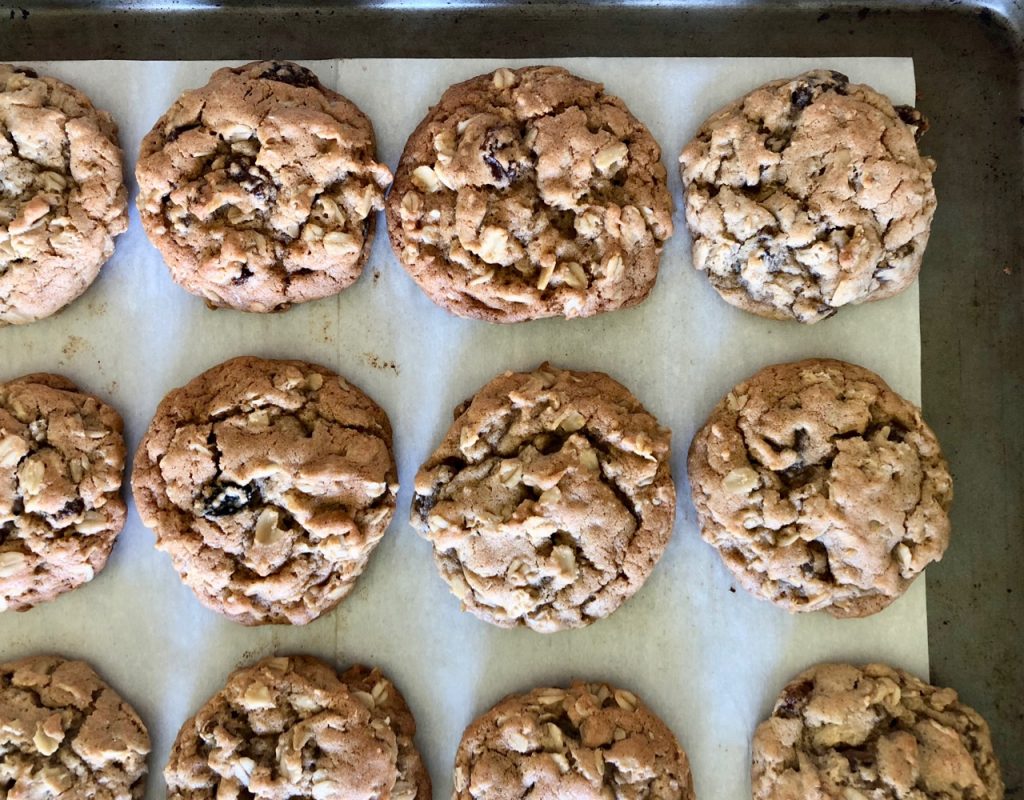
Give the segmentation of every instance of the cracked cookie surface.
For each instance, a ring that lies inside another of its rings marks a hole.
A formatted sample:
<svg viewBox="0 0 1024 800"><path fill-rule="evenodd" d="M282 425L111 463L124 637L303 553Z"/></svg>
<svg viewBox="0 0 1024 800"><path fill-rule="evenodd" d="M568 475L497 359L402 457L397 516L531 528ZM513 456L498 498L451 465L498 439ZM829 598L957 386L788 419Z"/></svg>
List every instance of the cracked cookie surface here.
<svg viewBox="0 0 1024 800"><path fill-rule="evenodd" d="M82 92L52 77L40 76L30 69L0 63L0 210L0 325L28 323L52 315L80 296L91 284L114 251L114 238L127 228L127 198L116 126L108 113L96 109Z"/></svg>
<svg viewBox="0 0 1024 800"><path fill-rule="evenodd" d="M937 203L931 177L936 163L920 155L916 140L928 126L919 112L908 106L894 107L886 97L838 72L819 70L768 83L710 116L680 155L687 222L692 235L694 267L706 272L714 288L728 303L761 316L812 323L834 314L841 306L892 297L910 286L919 271Z"/></svg>
<svg viewBox="0 0 1024 800"><path fill-rule="evenodd" d="M695 797L687 756L668 727L630 691L604 684L575 682L568 689L540 688L523 695L509 696L467 727L457 751L454 770L455 800L573 797L582 800L691 800Z"/></svg>
<svg viewBox="0 0 1024 800"><path fill-rule="evenodd" d="M126 453L120 414L99 399L83 392L64 377L47 374L33 374L0 384L0 610L27 610L90 581L105 565L125 518L125 504L120 495Z"/></svg>
<svg viewBox="0 0 1024 800"><path fill-rule="evenodd" d="M688 462L692 496L704 539L717 549L727 567L747 590L791 611L825 610L837 617L862 617L880 611L901 595L928 564L941 558L949 542L952 481L935 435L922 419L919 409L892 391L879 376L861 367L835 360L812 359L767 367L737 386L718 404L691 444Z"/></svg>
<svg viewBox="0 0 1024 800"><path fill-rule="evenodd" d="M975 710L961 703L955 690L929 685L904 671L877 663L861 667L844 664L823 664L810 668L792 680L781 693L770 718L757 727L753 740L752 793L754 800L799 800L814 797L895 800L1003 800L1004 788L987 724Z"/></svg>
<svg viewBox="0 0 1024 800"><path fill-rule="evenodd" d="M284 623L305 624L335 607L352 589L393 515L398 480L391 448L391 427L385 412L357 388L326 368L299 361L276 361L243 356L216 366L169 394L160 405L136 455L132 478L133 493L143 522L157 533L156 547L169 554L176 570L205 606L244 624Z"/></svg>
<svg viewBox="0 0 1024 800"><path fill-rule="evenodd" d="M370 710L372 720L381 720L392 729L396 738L397 752L396 762L397 780L391 791L391 800L431 800L431 780L421 756L414 743L416 728L415 720L404 698L391 681L386 678L379 669L356 665L341 673L341 679L351 694Z"/></svg>
<svg viewBox="0 0 1024 800"><path fill-rule="evenodd" d="M240 798L271 800L296 796L324 800L371 800L430 800L430 781L411 739L416 730L412 716L395 686L377 671L355 666L341 677L329 665L311 656L271 657L231 674L224 689L215 695L180 729L164 772L170 798L233 800Z"/></svg>
<svg viewBox="0 0 1024 800"><path fill-rule="evenodd" d="M584 626L613 612L642 586L662 554L672 532L676 495L670 471L671 436L626 388L603 373L563 371L545 363L531 373L504 373L455 410L455 420L441 444L416 475L412 523L433 545L435 564L464 608L484 620L503 627L525 626L544 632Z"/></svg>
<svg viewBox="0 0 1024 800"><path fill-rule="evenodd" d="M408 140L386 205L391 244L406 270L435 303L455 314L495 322L511 322L551 316L580 317L634 305L645 299L655 284L661 249L672 232L671 202L660 150L647 128L631 114L620 98L605 93L601 84L585 80L556 67L529 67L516 70L501 69L450 87Z"/></svg>
<svg viewBox="0 0 1024 800"><path fill-rule="evenodd" d="M0 794L6 798L91 798L95 800L140 800L144 796L150 740L145 726L133 709L83 661L70 661L54 656L40 656L0 664Z"/></svg>
<svg viewBox="0 0 1024 800"><path fill-rule="evenodd" d="M214 306L228 306L247 311L268 312L339 293L359 278L373 239L375 212L382 208L392 173L376 160L374 132L370 121L351 101L321 85L315 73L290 62L264 61L216 71L206 86L185 92L144 138L136 171L139 187L138 207L146 233L163 256L176 283Z"/></svg>

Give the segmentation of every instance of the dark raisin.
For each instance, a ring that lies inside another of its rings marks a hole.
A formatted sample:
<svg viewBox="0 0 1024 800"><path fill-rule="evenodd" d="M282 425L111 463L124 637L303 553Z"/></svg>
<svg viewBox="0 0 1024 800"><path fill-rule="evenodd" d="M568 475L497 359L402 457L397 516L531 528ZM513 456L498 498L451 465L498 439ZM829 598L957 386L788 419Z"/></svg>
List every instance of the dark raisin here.
<svg viewBox="0 0 1024 800"><path fill-rule="evenodd" d="M413 505L413 513L421 519L425 523L430 512L437 502L436 495L423 496L418 494L414 496Z"/></svg>
<svg viewBox="0 0 1024 800"><path fill-rule="evenodd" d="M232 280L233 285L241 285L254 274L248 266L243 265L239 275Z"/></svg>
<svg viewBox="0 0 1024 800"><path fill-rule="evenodd" d="M812 89L816 89L820 92L831 92L845 97L848 93L849 78L842 73L835 71L828 71L825 75L809 77L805 85Z"/></svg>
<svg viewBox="0 0 1024 800"><path fill-rule="evenodd" d="M72 516L76 516L84 511L85 507L84 501L80 498L77 498L64 505L57 513L53 515L55 519L60 520Z"/></svg>
<svg viewBox="0 0 1024 800"><path fill-rule="evenodd" d="M15 67L13 70L15 73L22 74L29 78L36 79L38 78L38 73L34 70L30 68L22 67Z"/></svg>
<svg viewBox="0 0 1024 800"><path fill-rule="evenodd" d="M489 167L496 181L510 182L512 176L507 172L505 168L490 152L483 154L483 160Z"/></svg>
<svg viewBox="0 0 1024 800"><path fill-rule="evenodd" d="M813 93L809 86L803 84L794 89L791 95L791 101L794 107L801 110L810 105L813 100Z"/></svg>
<svg viewBox="0 0 1024 800"><path fill-rule="evenodd" d="M784 254L776 251L770 251L762 255L762 259L769 274L777 274L785 266L786 260Z"/></svg>
<svg viewBox="0 0 1024 800"><path fill-rule="evenodd" d="M776 705L774 715L783 718L795 718L799 716L814 688L814 683L810 680L804 680L799 683L788 685Z"/></svg>
<svg viewBox="0 0 1024 800"><path fill-rule="evenodd" d="M218 483L203 487L201 500L203 516L209 518L223 517L238 513L250 505L257 498L258 492L255 487L248 485L222 484Z"/></svg>
<svg viewBox="0 0 1024 800"><path fill-rule="evenodd" d="M777 473L779 478L788 489L793 490L803 486L813 481L814 477L821 472L820 468L813 465L809 465L799 459L785 469L781 470Z"/></svg>
<svg viewBox="0 0 1024 800"><path fill-rule="evenodd" d="M905 124L914 129L914 134L915 140L919 140L924 133L930 128L928 121L919 110L911 106L905 105L901 105L894 108L898 116Z"/></svg>
<svg viewBox="0 0 1024 800"><path fill-rule="evenodd" d="M490 129L485 136L484 145L483 161L488 165L495 180L506 186L518 179L521 173L521 167L519 155L519 141L514 132L506 128Z"/></svg>
<svg viewBox="0 0 1024 800"><path fill-rule="evenodd" d="M247 156L236 156L227 162L225 166L228 176L255 198L266 203L273 203L276 199L277 190L269 173L261 167L257 166L252 158Z"/></svg>
<svg viewBox="0 0 1024 800"><path fill-rule="evenodd" d="M272 80L301 88L312 87L320 87L320 83L317 77L312 71L291 62L271 62L267 69L260 74L259 78Z"/></svg>
<svg viewBox="0 0 1024 800"><path fill-rule="evenodd" d="M834 70L829 72L834 83L825 85L827 89L833 91L837 94L844 96L848 94L849 78L844 74Z"/></svg>

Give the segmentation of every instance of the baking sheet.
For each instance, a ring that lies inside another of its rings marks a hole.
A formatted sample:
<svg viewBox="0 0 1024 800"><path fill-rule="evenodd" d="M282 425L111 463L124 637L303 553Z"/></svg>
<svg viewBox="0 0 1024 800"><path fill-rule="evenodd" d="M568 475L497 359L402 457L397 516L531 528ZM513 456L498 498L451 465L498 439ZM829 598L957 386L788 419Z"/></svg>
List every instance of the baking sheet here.
<svg viewBox="0 0 1024 800"><path fill-rule="evenodd" d="M309 359L336 369L374 397L392 417L401 486L395 520L354 592L339 609L305 628L245 629L201 608L132 511L107 568L90 584L29 614L0 614L0 659L48 651L87 659L140 711L154 737L148 798L164 797L161 771L176 731L236 666L273 652L310 652L344 665L359 662L381 665L405 694L420 724L418 738L439 798L450 796L453 754L464 726L505 694L580 677L609 680L634 690L672 727L689 754L700 798L749 798L749 738L786 679L805 666L825 659L882 660L926 676L928 667L924 580L885 612L865 620L841 621L820 614L792 617L736 588L715 553L699 539L685 479L685 448L713 405L732 385L767 363L816 355L844 358L872 368L909 399L920 400L920 345L917 285L891 301L852 308L810 329L754 318L724 304L690 264L688 236L677 212L677 233L665 248L657 288L640 307L584 320L551 320L501 327L451 317L431 304L399 267L381 230L363 278L344 294L269 317L211 310L173 284L156 251L147 243L133 207L130 228L90 292L57 317L25 327L0 330L0 379L43 370L61 372L110 401L123 413L131 453L163 394L216 363L241 353ZM674 537L645 588L611 617L583 630L550 635L496 629L462 612L434 570L429 547L406 522L414 472L446 430L454 406L503 369L529 369L545 359L572 368L605 370L626 384L674 434L673 471L681 494ZM906 104L914 101L913 61L893 58L755 59L587 59L558 61L621 96L662 145L677 210L682 200L674 158L708 112L764 81L819 66L838 69ZM448 84L513 62L492 60L342 60L304 63L356 103L374 120L381 158L394 168L406 137ZM129 175L141 137L182 90L203 84L220 62L117 62L45 62L30 65L76 84L118 120Z"/></svg>

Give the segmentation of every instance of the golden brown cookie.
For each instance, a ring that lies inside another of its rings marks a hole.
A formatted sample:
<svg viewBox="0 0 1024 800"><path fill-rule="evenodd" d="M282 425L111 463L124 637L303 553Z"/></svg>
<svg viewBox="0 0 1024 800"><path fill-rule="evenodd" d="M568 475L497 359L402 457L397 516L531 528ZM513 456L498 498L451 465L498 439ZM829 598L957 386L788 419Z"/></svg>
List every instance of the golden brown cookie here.
<svg viewBox="0 0 1024 800"><path fill-rule="evenodd" d="M144 796L150 740L145 726L133 709L83 661L68 661L55 656L41 656L0 664L0 793L10 800L38 798L94 798L98 800L140 800Z"/></svg>
<svg viewBox="0 0 1024 800"><path fill-rule="evenodd" d="M747 590L790 611L825 610L836 617L857 617L879 612L902 594L929 563L940 559L949 542L952 481L936 437L921 417L920 410L891 390L879 376L861 367L835 360L813 359L767 367L729 391L691 442L688 463L692 495L704 539L717 549L727 567Z"/></svg>
<svg viewBox="0 0 1024 800"><path fill-rule="evenodd" d="M126 200L121 151L117 142L117 128L110 115L95 108L82 92L52 77L40 76L30 69L0 63L0 176L4 185L0 201L0 326L27 323L52 315L80 296L91 284L114 251L114 238L127 228Z"/></svg>
<svg viewBox="0 0 1024 800"><path fill-rule="evenodd" d="M662 247L672 233L671 202L659 147L645 126L631 114L621 99L605 93L601 84L579 78L559 67L530 67L514 70L503 68L450 87L407 141L387 203L387 216L392 245L405 269L434 302L455 314L495 322L512 322L551 316L580 317L634 305L645 299L655 284Z"/></svg>
<svg viewBox="0 0 1024 800"><path fill-rule="evenodd" d="M389 422L385 412L357 388L326 368L300 361L278 361L243 356L214 367L167 395L160 405L135 457L132 489L143 522L157 533L157 547L170 555L175 568L204 605L243 624L287 623L304 624L334 608L352 589L393 515L397 482Z"/></svg>
<svg viewBox="0 0 1024 800"><path fill-rule="evenodd" d="M885 798L889 800L1003 800L1004 787L986 721L973 709L959 701L956 691L927 684L908 673L879 663L861 667L844 664L822 664L806 670L791 681L781 693L770 718L758 726L753 739L752 793L754 800L804 800L810 798Z"/></svg>
<svg viewBox="0 0 1024 800"><path fill-rule="evenodd" d="M812 323L834 314L841 306L888 298L908 288L919 272L936 205L932 176L936 163L920 155L916 142L927 126L919 112L908 106L894 107L887 97L834 71L816 70L788 79L770 82L710 116L680 155L687 222L693 238L693 265L706 273L715 289L728 303L761 316Z"/></svg>
<svg viewBox="0 0 1024 800"><path fill-rule="evenodd" d="M544 364L531 373L503 373L455 410L455 420L442 443L416 474L412 524L433 544L436 567L466 610L491 623L505 627L527 626L542 633L583 626L612 613L642 586L662 554L672 532L676 496L669 465L671 436L625 387L603 373L567 371Z"/></svg>
<svg viewBox="0 0 1024 800"><path fill-rule="evenodd" d="M398 778L391 792L391 800L414 800L431 800L431 780L421 756L414 743L416 724L413 716L404 698L391 681L384 676L379 669L356 665L341 674L341 679L351 694L369 709L374 720L381 720L392 729L396 737Z"/></svg>
<svg viewBox="0 0 1024 800"><path fill-rule="evenodd" d="M695 797L687 756L668 727L631 692L604 684L575 682L567 689L541 687L526 694L509 696L467 727L457 751L454 770L455 800L516 800L528 798L574 798L582 800L690 800Z"/></svg>
<svg viewBox="0 0 1024 800"><path fill-rule="evenodd" d="M400 693L377 671L355 666L341 679L329 665L309 656L269 657L254 665L233 672L224 687L181 727L164 772L169 800L276 800L293 797L333 800L388 798L392 800L430 800L430 782L411 740L416 726Z"/></svg>
<svg viewBox="0 0 1024 800"><path fill-rule="evenodd" d="M124 469L125 451L122 420L115 410L97 398L83 392L64 377L47 374L33 374L0 384L0 610L27 610L40 603L46 602L91 580L103 568L125 521L125 504L120 495Z"/></svg>
<svg viewBox="0 0 1024 800"><path fill-rule="evenodd" d="M143 140L136 174L139 184L138 208L148 237L164 256L175 282L213 306L228 306L246 311L267 312L339 293L359 278L373 239L375 212L383 208L384 194L391 182L390 170L376 161L374 131L368 118L349 100L323 86L312 71L291 62L263 61L216 71L206 86L183 93Z"/></svg>

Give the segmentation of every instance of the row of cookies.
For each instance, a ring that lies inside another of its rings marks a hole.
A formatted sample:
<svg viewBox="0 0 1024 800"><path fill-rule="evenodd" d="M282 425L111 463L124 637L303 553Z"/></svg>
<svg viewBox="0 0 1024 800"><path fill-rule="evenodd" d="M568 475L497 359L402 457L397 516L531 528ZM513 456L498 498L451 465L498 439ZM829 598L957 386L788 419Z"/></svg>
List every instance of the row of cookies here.
<svg viewBox="0 0 1024 800"><path fill-rule="evenodd" d="M408 273L435 303L458 315L503 323L552 316L579 317L638 304L653 290L663 246L673 231L672 202L658 144L623 102L596 83L551 66L496 70L448 88L409 138L395 175L377 159L373 126L356 105L322 85L314 72L290 62L258 62L216 71L206 86L182 94L142 141L136 172L141 222L179 285L213 305L264 313L339 293L358 278L368 256L378 211L385 210L392 247ZM935 163L919 154L916 140L926 127L921 115L836 72L818 70L760 87L708 118L679 157L695 265L728 302L762 316L815 323L844 305L889 297L909 286L919 271L936 203L932 179ZM84 292L113 251L113 238L127 227L126 196L115 124L80 92L55 79L0 65L0 164L6 187L0 207L0 324L29 322L53 314Z"/></svg>
<svg viewBox="0 0 1024 800"><path fill-rule="evenodd" d="M398 487L390 421L380 406L335 372L311 363L240 357L216 366L164 397L135 456L131 485L139 514L202 604L243 624L306 623L334 608L351 590L392 519ZM411 523L432 544L437 569L466 610L493 624L549 632L584 626L613 612L644 585L673 533L677 495L670 469L671 435L623 385L603 373L571 371L544 364L529 373L502 373L456 409L454 423L415 477ZM881 611L948 547L951 479L937 440L916 409L867 369L840 361L816 359L768 367L729 391L691 441L688 464L691 493L703 536L746 589L791 611L824 610L838 617L859 617ZM125 456L120 417L112 408L55 375L31 375L0 385L0 609L25 610L91 579L107 559L126 514L120 491Z"/></svg>
<svg viewBox="0 0 1024 800"><path fill-rule="evenodd" d="M431 800L431 779L414 742L416 722L401 693L379 670L356 666L339 675L330 665L309 656L271 657L231 673L224 687L180 728L164 770L168 800L277 800L281 798ZM756 800L788 800L817 797L970 800L1003 800L1004 786L986 722L951 690L932 686L903 671L883 665L820 664L801 673L782 690L770 717L759 725L752 739L752 797ZM510 800L571 797L583 800L693 800L695 793L688 757L669 727L632 692L605 683L575 682L566 689L546 687L507 697L466 727L456 753L452 776L455 800ZM140 716L84 662L43 656L0 665L0 787L11 800L46 797L141 799L145 793L149 737Z"/></svg>

